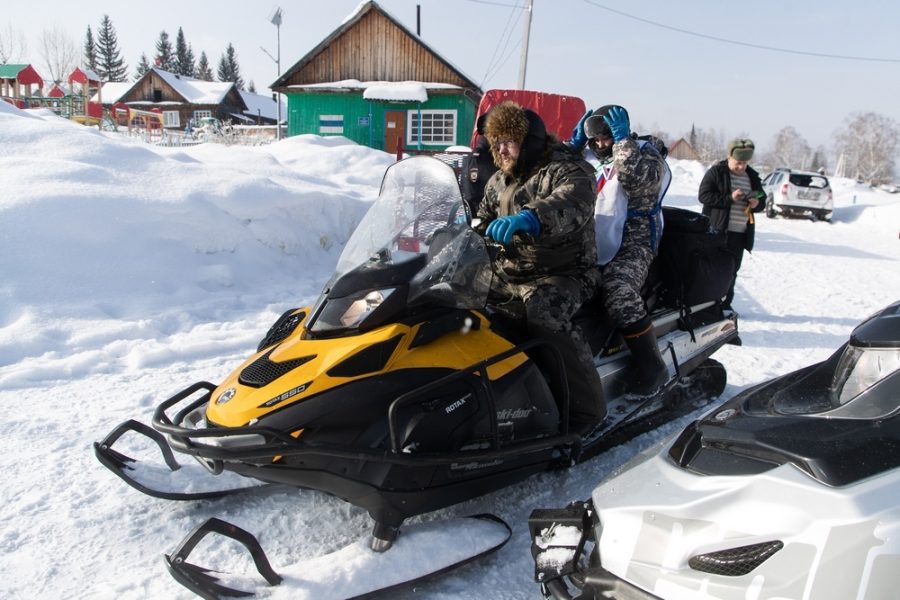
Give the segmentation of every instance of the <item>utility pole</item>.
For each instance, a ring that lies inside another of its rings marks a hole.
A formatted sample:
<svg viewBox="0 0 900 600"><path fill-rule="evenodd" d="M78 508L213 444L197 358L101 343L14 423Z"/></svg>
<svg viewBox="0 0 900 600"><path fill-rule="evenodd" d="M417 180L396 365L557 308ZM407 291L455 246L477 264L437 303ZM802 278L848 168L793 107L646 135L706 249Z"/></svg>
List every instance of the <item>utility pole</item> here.
<svg viewBox="0 0 900 600"><path fill-rule="evenodd" d="M527 58L529 46L530 31L533 11L533 0L529 0L528 4L525 25L523 45L520 62L518 85L518 89L524 89L525 83L527 64Z"/></svg>

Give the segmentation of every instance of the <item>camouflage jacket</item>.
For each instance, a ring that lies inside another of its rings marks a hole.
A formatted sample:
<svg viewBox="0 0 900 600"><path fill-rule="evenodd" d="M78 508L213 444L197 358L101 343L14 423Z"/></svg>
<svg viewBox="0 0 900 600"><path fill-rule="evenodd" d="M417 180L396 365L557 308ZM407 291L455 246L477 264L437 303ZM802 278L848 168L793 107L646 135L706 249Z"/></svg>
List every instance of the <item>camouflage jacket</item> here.
<svg viewBox="0 0 900 600"><path fill-rule="evenodd" d="M594 219L595 183L592 166L557 143L550 150L542 165L523 181L508 176L499 170L489 179L477 216L482 219L481 232L495 218L516 214L523 209L531 209L540 221L541 229L537 237L518 233L498 260L498 266L508 281L518 283L549 275L566 275L578 277L595 266L597 255L594 233Z"/></svg>
<svg viewBox="0 0 900 600"><path fill-rule="evenodd" d="M615 143L613 147L613 160L617 173L619 184L627 196L629 216L626 221L622 245L637 243L644 245L649 244L655 252L661 233L661 223L658 217L648 215L658 203L663 179L668 169L663 156L649 143L643 144L632 136ZM660 230L651 232L655 227Z"/></svg>

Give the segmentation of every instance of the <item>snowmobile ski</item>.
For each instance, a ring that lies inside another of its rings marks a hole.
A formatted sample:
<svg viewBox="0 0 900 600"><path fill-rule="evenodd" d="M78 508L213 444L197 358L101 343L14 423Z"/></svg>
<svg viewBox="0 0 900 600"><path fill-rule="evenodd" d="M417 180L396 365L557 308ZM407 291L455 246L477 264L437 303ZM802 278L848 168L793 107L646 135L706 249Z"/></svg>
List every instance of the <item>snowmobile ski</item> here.
<svg viewBox="0 0 900 600"><path fill-rule="evenodd" d="M166 564L173 577L181 584L202 598L214 600L224 597L247 597L255 594L242 588L256 585L256 589L266 589L268 598L313 599L320 600L373 598L409 587L439 576L494 552L506 544L511 535L511 529L501 518L489 514L406 525L389 552L375 552L365 538L327 555L303 561L274 570L255 536L231 523L212 518L190 533L172 553L165 555ZM269 586L282 586L275 590L264 586L255 575L236 575L222 573L187 562L190 552L209 534L216 534L237 541L247 549L253 559L256 570ZM435 553L433 548L440 548L441 552Z"/></svg>
<svg viewBox="0 0 900 600"><path fill-rule="evenodd" d="M198 464L181 465L176 459L164 436L150 427L132 418L115 427L101 442L94 442L95 455L101 463L129 485L147 495L167 500L190 500L215 498L238 493L268 485L263 482L230 473L223 473L221 477L213 478L207 469ZM129 431L144 436L154 442L161 452L164 464L137 460L112 448L121 436Z"/></svg>

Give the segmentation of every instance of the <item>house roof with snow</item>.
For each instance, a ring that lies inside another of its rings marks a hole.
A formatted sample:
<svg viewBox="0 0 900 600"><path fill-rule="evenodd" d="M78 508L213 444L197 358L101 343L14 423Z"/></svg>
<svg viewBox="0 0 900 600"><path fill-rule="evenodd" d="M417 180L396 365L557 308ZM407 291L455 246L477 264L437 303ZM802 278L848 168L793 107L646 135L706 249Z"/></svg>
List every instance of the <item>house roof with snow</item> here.
<svg viewBox="0 0 900 600"><path fill-rule="evenodd" d="M278 106L271 96L258 94L251 92L238 90L247 107L243 114L253 120L258 116L274 123L278 120ZM283 102L282 104L281 117L283 121L287 115L287 111Z"/></svg>
<svg viewBox="0 0 900 600"><path fill-rule="evenodd" d="M244 99L233 82L210 82L176 74L154 67L146 72L123 92L114 88L107 93L106 89L101 91L103 104L123 103L136 108L147 109L159 109L167 113L179 112L178 120L171 118L172 122L186 123L200 111L223 120L236 118L240 119L248 107Z"/></svg>
<svg viewBox="0 0 900 600"><path fill-rule="evenodd" d="M377 3L371 0L361 4L340 26L283 74L271 87L283 92L305 86L350 80L399 83L408 82L432 82L450 84L480 97L482 91L476 83L406 28Z"/></svg>
<svg viewBox="0 0 900 600"><path fill-rule="evenodd" d="M444 93L460 93L464 89L457 85L432 82L407 81L399 82L380 81L362 82L358 80L353 79L340 81L305 85L297 85L289 86L291 90L312 92L317 91L337 92L362 91L365 100L411 102L426 102L429 97L429 92L437 94Z"/></svg>
<svg viewBox="0 0 900 600"><path fill-rule="evenodd" d="M112 104L118 102L137 82L104 82L101 89L102 94L95 94L91 97L91 102L99 102L101 95L103 104Z"/></svg>
<svg viewBox="0 0 900 600"><path fill-rule="evenodd" d="M154 72L187 102L193 104L221 104L232 89L236 89L234 82L206 81L165 71L153 66L150 71Z"/></svg>

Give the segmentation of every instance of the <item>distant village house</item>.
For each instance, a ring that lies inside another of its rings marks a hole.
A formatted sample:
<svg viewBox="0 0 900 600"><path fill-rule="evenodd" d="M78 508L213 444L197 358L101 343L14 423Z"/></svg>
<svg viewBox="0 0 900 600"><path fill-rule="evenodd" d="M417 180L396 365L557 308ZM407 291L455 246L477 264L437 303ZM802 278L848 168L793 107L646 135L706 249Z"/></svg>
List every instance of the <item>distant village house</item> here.
<svg viewBox="0 0 900 600"><path fill-rule="evenodd" d="M283 74L271 87L287 97L288 135L311 134L344 136L360 144L394 153L400 149L436 151L468 143L482 92L479 86L425 44L373 1L363 3L351 17Z"/></svg>

